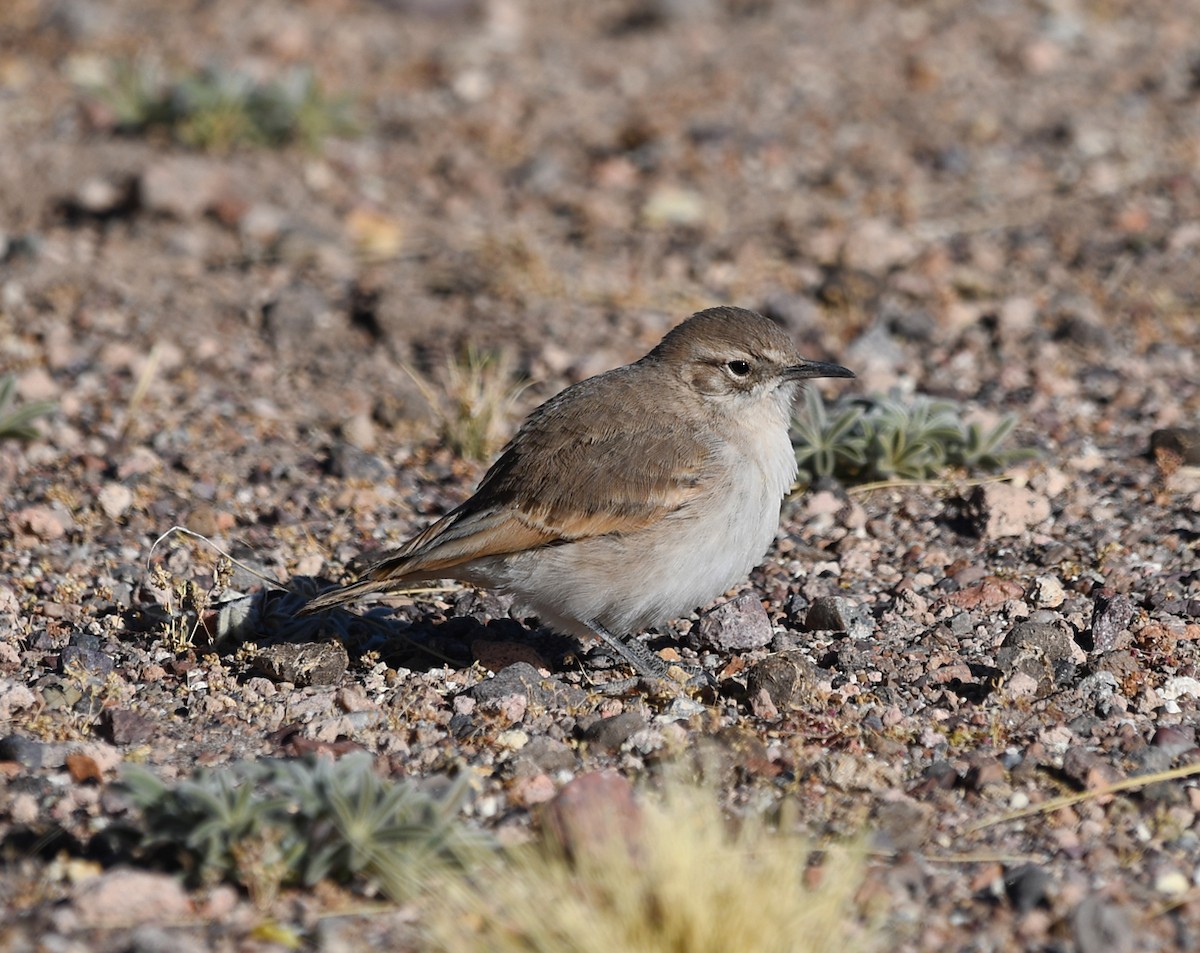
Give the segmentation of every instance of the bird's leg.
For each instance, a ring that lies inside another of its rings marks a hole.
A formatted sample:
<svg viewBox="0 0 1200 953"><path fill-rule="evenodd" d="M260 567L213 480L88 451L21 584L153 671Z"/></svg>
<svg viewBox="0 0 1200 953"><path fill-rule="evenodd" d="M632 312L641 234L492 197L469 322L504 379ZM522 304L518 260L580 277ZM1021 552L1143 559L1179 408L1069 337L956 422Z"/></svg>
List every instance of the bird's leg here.
<svg viewBox="0 0 1200 953"><path fill-rule="evenodd" d="M639 642L627 642L594 621L585 623L607 646L615 652L641 676L663 679L667 676L669 667L665 661L650 652Z"/></svg>
<svg viewBox="0 0 1200 953"><path fill-rule="evenodd" d="M596 622L588 622L588 627L608 646L630 665L640 678L666 679L671 667L677 667L690 676L686 685L693 688L715 688L717 683L712 675L699 666L690 665L678 662L669 664L656 655L648 651L642 643L631 639L627 641L613 634ZM637 678L622 681L608 686L609 690L622 690L637 682Z"/></svg>

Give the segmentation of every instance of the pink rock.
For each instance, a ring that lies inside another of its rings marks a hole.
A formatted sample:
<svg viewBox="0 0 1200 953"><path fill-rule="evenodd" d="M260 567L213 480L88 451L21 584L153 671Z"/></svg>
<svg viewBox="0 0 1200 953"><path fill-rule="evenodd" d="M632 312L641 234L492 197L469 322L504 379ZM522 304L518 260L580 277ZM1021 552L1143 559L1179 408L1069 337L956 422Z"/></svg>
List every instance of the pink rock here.
<svg viewBox="0 0 1200 953"><path fill-rule="evenodd" d="M23 373L17 381L16 390L20 397L25 401L36 401L53 400L59 396L60 388L51 375L43 368L37 367Z"/></svg>
<svg viewBox="0 0 1200 953"><path fill-rule="evenodd" d="M719 651L734 652L762 647L770 643L773 637L773 632L770 619L757 596L749 592L711 610L700 618L697 629L699 638Z"/></svg>
<svg viewBox="0 0 1200 953"><path fill-rule="evenodd" d="M1051 513L1050 504L1044 496L1028 488L1006 483L991 483L978 486L967 501L966 514L982 537L992 539L1018 536L1047 519Z"/></svg>
<svg viewBox="0 0 1200 953"><path fill-rule="evenodd" d="M227 178L222 166L209 160L193 157L170 157L157 160L142 174L140 184L141 201L148 210L184 219L196 217L217 204L227 189Z"/></svg>
<svg viewBox="0 0 1200 953"><path fill-rule="evenodd" d="M115 869L83 882L75 897L75 910L83 927L106 929L136 926L143 923L176 921L191 914L191 903L181 884L172 876L136 870Z"/></svg>
<svg viewBox="0 0 1200 953"><path fill-rule="evenodd" d="M518 804L526 806L548 802L554 798L557 792L553 780L547 775L543 773L528 777L519 778L514 781L509 791L510 799Z"/></svg>
<svg viewBox="0 0 1200 953"><path fill-rule="evenodd" d="M614 771L586 773L569 782L546 807L542 816L542 826L548 838L572 857L599 859L610 856L614 848L624 844L631 854L636 853L642 822L642 811L636 801L632 786L628 780Z"/></svg>
<svg viewBox="0 0 1200 953"><path fill-rule="evenodd" d="M14 524L17 528L42 540L51 540L58 539L65 535L71 524L70 516L49 506L36 505L18 510L13 517Z"/></svg>

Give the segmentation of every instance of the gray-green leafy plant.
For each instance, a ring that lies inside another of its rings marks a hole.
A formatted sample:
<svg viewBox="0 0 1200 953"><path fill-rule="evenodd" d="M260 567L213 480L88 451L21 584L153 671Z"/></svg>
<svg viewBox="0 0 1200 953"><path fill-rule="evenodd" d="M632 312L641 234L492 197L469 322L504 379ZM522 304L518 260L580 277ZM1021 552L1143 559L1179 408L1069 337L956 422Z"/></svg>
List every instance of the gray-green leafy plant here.
<svg viewBox="0 0 1200 953"><path fill-rule="evenodd" d="M809 483L819 477L830 477L840 473L852 472L865 466L867 459L867 439L860 426L865 409L858 404L850 403L830 411L817 391L811 387L804 390L804 410L793 418L792 439L802 476L807 475Z"/></svg>
<svg viewBox="0 0 1200 953"><path fill-rule="evenodd" d="M929 480L949 469L998 470L1036 455L1030 448L1003 448L1017 423L1015 415L1006 415L992 428L962 421L963 409L953 401L917 396L906 402L893 395L841 397L827 407L816 390L806 389L803 407L793 420L792 437L803 483L831 476L846 484L893 480Z"/></svg>
<svg viewBox="0 0 1200 953"><path fill-rule="evenodd" d="M329 136L352 135L359 129L348 99L326 96L311 69L298 67L272 82L261 82L241 72L214 67L173 79L167 78L159 67L150 61L116 63L111 80L91 93L111 110L117 129L136 135L162 129L187 147L223 152L242 145L276 147L299 143L313 148Z"/></svg>
<svg viewBox="0 0 1200 953"><path fill-rule="evenodd" d="M467 827L457 816L466 792L465 774L440 798L431 797L411 782L383 779L373 771L371 755L361 751L336 760L318 757L288 761L248 761L196 772L191 778L168 784L146 769L129 765L123 775L123 785L141 814L141 848L179 864L196 884L228 880L262 893L286 884L312 885L324 879L372 884L397 900L412 897L435 871L465 866L487 851L488 839Z"/></svg>
<svg viewBox="0 0 1200 953"><path fill-rule="evenodd" d="M0 379L0 439L35 440L41 435L32 422L38 418L52 413L55 408L54 403L43 401L34 401L15 407L16 387L15 375L9 374Z"/></svg>

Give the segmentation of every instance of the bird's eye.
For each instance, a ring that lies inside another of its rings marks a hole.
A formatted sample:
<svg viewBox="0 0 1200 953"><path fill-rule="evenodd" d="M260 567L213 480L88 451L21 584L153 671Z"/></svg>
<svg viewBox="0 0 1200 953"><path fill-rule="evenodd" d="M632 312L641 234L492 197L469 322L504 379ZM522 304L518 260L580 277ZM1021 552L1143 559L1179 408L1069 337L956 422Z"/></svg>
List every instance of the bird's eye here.
<svg viewBox="0 0 1200 953"><path fill-rule="evenodd" d="M734 377L741 378L747 377L751 371L751 367L750 363L744 360L731 360L726 363L726 367Z"/></svg>

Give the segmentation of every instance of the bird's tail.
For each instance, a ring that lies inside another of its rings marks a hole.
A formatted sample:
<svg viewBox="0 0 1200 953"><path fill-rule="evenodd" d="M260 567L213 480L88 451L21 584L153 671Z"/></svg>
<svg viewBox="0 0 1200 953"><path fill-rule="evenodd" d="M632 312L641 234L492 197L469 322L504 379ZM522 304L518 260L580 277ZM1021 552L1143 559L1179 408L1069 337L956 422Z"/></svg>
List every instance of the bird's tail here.
<svg viewBox="0 0 1200 953"><path fill-rule="evenodd" d="M369 594L395 588L395 580L372 578L368 578L323 592L310 600L300 611L300 615L307 615L344 605Z"/></svg>

